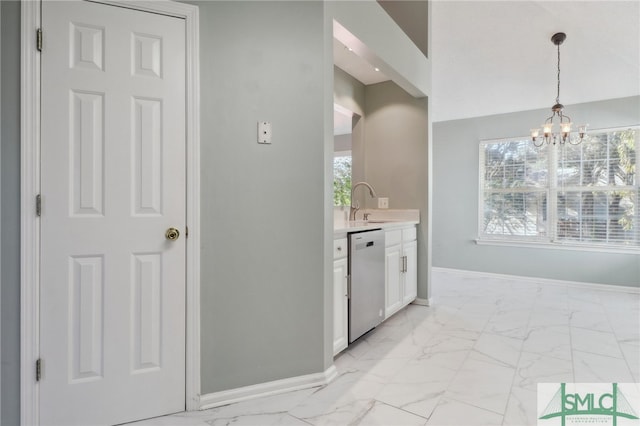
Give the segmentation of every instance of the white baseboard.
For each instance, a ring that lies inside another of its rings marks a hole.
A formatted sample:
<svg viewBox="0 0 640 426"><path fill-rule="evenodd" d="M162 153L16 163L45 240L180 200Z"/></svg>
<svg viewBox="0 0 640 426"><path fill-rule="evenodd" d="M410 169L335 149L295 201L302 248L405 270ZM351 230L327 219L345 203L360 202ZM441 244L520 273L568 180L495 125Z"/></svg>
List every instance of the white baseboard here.
<svg viewBox="0 0 640 426"><path fill-rule="evenodd" d="M473 271L439 267L432 267L432 272L449 273L467 277L476 276L498 279L516 279L521 281L532 282L548 285L559 285L571 287L586 288L594 290L631 293L636 294L640 294L640 287L628 285L616 285L593 283L560 280L544 278L522 276Z"/></svg>
<svg viewBox="0 0 640 426"><path fill-rule="evenodd" d="M199 399L199 410L203 410L261 397L274 395L297 390L326 385L334 379L337 375L337 369L333 365L323 372L288 378L254 385L201 395Z"/></svg>
<svg viewBox="0 0 640 426"><path fill-rule="evenodd" d="M430 298L426 299L422 298L415 298L411 303L415 305L424 306L431 306L432 299Z"/></svg>

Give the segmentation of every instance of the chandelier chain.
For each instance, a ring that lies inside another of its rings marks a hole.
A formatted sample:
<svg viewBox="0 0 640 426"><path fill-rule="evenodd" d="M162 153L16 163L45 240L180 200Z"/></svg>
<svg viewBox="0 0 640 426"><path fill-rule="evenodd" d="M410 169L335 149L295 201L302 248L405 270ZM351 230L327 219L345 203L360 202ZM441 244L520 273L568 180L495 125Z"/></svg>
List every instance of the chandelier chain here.
<svg viewBox="0 0 640 426"><path fill-rule="evenodd" d="M557 91L556 104L560 103L559 99L560 91L560 47L561 46L557 45Z"/></svg>

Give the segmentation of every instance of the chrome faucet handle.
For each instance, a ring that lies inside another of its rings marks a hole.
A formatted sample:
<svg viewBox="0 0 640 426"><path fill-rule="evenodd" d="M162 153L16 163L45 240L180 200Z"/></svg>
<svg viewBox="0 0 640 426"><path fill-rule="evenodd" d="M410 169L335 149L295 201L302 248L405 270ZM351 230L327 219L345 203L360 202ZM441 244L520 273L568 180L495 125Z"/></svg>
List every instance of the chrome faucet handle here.
<svg viewBox="0 0 640 426"><path fill-rule="evenodd" d="M364 221L368 221L369 219L369 217L370 213L364 213L363 215L363 219Z"/></svg>
<svg viewBox="0 0 640 426"><path fill-rule="evenodd" d="M357 200L356 200L354 204L352 197L351 203L349 216L349 220L351 221L355 221L356 219L356 214L359 209L359 204Z"/></svg>

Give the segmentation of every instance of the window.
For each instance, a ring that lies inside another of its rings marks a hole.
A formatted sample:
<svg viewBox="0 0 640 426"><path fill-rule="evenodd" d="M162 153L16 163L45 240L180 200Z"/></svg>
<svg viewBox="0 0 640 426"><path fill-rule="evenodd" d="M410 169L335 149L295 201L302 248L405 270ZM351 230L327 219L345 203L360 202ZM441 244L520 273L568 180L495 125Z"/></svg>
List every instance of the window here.
<svg viewBox="0 0 640 426"><path fill-rule="evenodd" d="M640 222L638 208L640 197L640 184L636 174L636 166L640 161L640 129L628 129L592 132L587 140L578 145L553 145L536 148L528 138L480 142L480 191L479 240L500 240L617 247L640 247Z"/></svg>
<svg viewBox="0 0 640 426"><path fill-rule="evenodd" d="M334 175L334 206L350 206L351 202L351 190L352 180L351 182L352 157L350 152L339 152L334 155L334 161L333 165Z"/></svg>

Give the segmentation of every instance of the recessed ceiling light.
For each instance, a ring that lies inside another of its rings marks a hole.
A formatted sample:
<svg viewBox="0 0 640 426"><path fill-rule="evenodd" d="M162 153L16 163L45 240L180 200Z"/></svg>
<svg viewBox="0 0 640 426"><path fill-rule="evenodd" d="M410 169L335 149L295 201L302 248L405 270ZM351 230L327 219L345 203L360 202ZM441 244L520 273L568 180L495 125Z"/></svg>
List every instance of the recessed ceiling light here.
<svg viewBox="0 0 640 426"><path fill-rule="evenodd" d="M381 71L380 70L379 68L375 67L374 66L374 70L377 72Z"/></svg>

